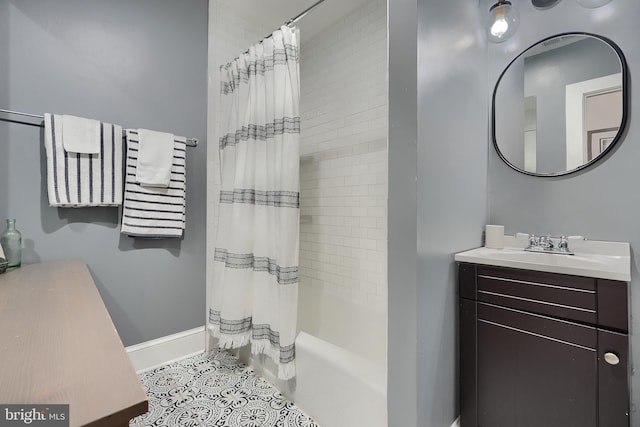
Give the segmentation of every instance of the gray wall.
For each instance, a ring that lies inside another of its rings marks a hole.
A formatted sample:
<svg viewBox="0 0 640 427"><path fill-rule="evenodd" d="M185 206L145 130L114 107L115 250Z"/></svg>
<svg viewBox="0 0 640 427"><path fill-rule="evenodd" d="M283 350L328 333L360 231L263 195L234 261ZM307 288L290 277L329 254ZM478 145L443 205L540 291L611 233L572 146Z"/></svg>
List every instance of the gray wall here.
<svg viewBox="0 0 640 427"><path fill-rule="evenodd" d="M46 192L45 158L42 143L42 128L0 121L0 221L9 216L17 218L17 226L24 236L24 263L77 258L86 261L124 344L130 345L203 325L205 316L206 123L207 53L207 1L138 0L134 2L118 0L0 0L0 107L38 114L45 112L75 114L135 128L142 127L200 139L200 146L187 150L187 226L184 239L134 240L119 233L119 208L56 209L48 207Z"/></svg>
<svg viewBox="0 0 640 427"><path fill-rule="evenodd" d="M417 375L418 340L417 321L417 239L417 182L417 117L416 112L417 72L417 0L388 0L388 77L389 81L388 192L388 287L387 370L388 426L417 426L417 393L419 379Z"/></svg>
<svg viewBox="0 0 640 427"><path fill-rule="evenodd" d="M488 100L486 96L486 50L483 26L484 17L476 3L465 0L423 1L419 3L418 17L418 196L418 417L420 426L449 426L457 414L457 287L454 254L481 244L481 233L486 222L487 190L486 184L487 164Z"/></svg>
<svg viewBox="0 0 640 427"><path fill-rule="evenodd" d="M9 3L3 0L0 4L0 58L8 58L9 50ZM4 149L0 149L0 201L6 200L8 196L9 159ZM3 106L5 101L8 102L9 96L9 60L0 60L0 100ZM0 147L7 143L9 134L8 127L0 124ZM8 210L7 203L0 202L0 221L8 216ZM0 223L0 229L4 231L4 226Z"/></svg>
<svg viewBox="0 0 640 427"><path fill-rule="evenodd" d="M631 347L632 363L636 365L640 362L640 337L636 332L639 326L640 294L636 290L640 284L638 249L640 245L640 229L637 224L640 213L640 193L637 186L640 181L640 148L635 105L640 101L640 86L632 84L640 65L640 46L637 35L637 19L640 15L640 1L615 1L600 9L591 10L582 8L575 1L564 1L548 11L537 11L527 2L518 3L521 17L521 25L515 37L504 44L489 46L489 85L493 85L503 67L520 51L542 38L566 31L587 31L608 37L618 44L626 56L631 74L630 97L631 106L628 131L613 151L602 161L584 171L564 177L552 178L536 178L517 173L502 163L493 150L489 150L489 222L505 225L507 233L524 232L539 234L550 233L554 235L582 235L594 240L630 241L632 251L631 314ZM631 415L633 427L640 425L640 419L634 411L640 401L640 379L634 374L631 379L633 411ZM489 8L491 1L482 0L481 7Z"/></svg>
<svg viewBox="0 0 640 427"><path fill-rule="evenodd" d="M487 96L486 49L482 27L483 18L477 4L463 0L389 0L389 72L390 88L389 179L389 426L449 427L457 415L457 304L454 253L481 245L481 232L486 221L487 203L488 100ZM412 84L416 47L418 56L417 73L417 96ZM416 7L418 22L418 46L414 45ZM417 143L411 141L413 129L417 130Z"/></svg>

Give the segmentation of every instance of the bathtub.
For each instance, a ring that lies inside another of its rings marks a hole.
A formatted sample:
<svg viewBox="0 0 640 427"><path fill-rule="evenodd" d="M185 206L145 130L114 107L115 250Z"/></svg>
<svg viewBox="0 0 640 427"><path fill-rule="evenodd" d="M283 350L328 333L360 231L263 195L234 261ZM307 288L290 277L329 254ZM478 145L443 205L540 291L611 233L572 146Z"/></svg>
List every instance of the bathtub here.
<svg viewBox="0 0 640 427"><path fill-rule="evenodd" d="M296 378L287 382L276 379L277 367L265 356L251 356L248 350L239 353L242 360L253 366L257 373L273 384L287 397L313 418L322 427L387 427L386 360L386 328L387 323L386 308L355 303L336 295L321 293L307 286L301 286L299 296L298 333L296 340Z"/></svg>

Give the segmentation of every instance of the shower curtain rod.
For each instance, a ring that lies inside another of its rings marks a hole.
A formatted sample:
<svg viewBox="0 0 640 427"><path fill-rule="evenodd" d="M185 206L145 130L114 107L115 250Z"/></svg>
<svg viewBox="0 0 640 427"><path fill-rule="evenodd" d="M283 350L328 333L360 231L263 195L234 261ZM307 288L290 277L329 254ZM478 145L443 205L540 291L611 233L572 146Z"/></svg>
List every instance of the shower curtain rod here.
<svg viewBox="0 0 640 427"><path fill-rule="evenodd" d="M0 113L4 113L8 114L24 116L28 117L37 118L44 120L44 116L35 114L20 112L11 110L1 109L0 108ZM189 146L194 147L198 145L198 139L196 138L187 138L186 141L186 145ZM42 126L44 125L39 125Z"/></svg>
<svg viewBox="0 0 640 427"><path fill-rule="evenodd" d="M289 26L295 23L299 20L301 19L309 13L318 6L326 0L320 0L315 3L303 11L293 18L292 18L287 21L286 21L284 25ZM268 35L264 37L264 39L268 38L272 36L272 34L268 34Z"/></svg>
<svg viewBox="0 0 640 427"><path fill-rule="evenodd" d="M318 6L326 0L319 0L308 8L296 16L285 23L285 25L290 25L297 22L297 21L301 19Z"/></svg>

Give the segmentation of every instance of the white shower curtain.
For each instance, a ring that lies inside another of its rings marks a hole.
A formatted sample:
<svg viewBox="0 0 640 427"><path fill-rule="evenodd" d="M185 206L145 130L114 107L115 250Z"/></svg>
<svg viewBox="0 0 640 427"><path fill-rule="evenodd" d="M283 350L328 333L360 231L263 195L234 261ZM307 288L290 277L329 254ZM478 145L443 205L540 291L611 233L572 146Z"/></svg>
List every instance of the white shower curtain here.
<svg viewBox="0 0 640 427"><path fill-rule="evenodd" d="M214 273L209 311L209 328L221 348L236 348L251 342L252 354L268 354L277 363L279 379L289 379L295 375L295 347L298 283L299 215L299 66L297 29L284 26L262 42L253 46L238 58L220 69L221 85L221 185L219 218L214 259Z"/></svg>

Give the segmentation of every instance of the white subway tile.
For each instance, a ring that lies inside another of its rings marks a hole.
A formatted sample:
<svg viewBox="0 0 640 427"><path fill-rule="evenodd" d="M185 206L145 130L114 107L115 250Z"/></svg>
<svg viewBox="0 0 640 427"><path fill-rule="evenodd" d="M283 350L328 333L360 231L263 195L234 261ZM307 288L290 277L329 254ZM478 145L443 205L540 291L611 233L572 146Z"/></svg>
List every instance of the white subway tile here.
<svg viewBox="0 0 640 427"><path fill-rule="evenodd" d="M360 243L359 239L361 238L359 237L354 237L356 236L352 237L345 237L345 241L344 246L352 248L359 248Z"/></svg>
<svg viewBox="0 0 640 427"><path fill-rule="evenodd" d="M377 249L377 244L376 240L364 238L360 238L360 243L359 247L362 249L366 249L371 250Z"/></svg>
<svg viewBox="0 0 640 427"><path fill-rule="evenodd" d="M367 230L367 238L378 240L382 240L387 239L387 234L386 230L379 229L375 228L370 228L365 230Z"/></svg>

